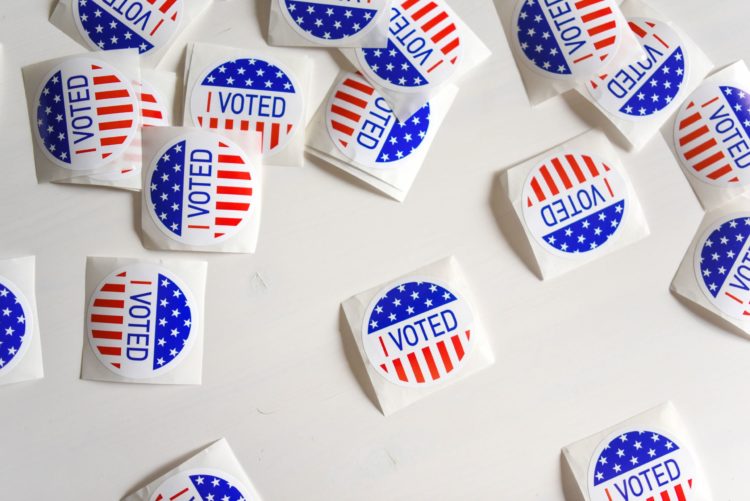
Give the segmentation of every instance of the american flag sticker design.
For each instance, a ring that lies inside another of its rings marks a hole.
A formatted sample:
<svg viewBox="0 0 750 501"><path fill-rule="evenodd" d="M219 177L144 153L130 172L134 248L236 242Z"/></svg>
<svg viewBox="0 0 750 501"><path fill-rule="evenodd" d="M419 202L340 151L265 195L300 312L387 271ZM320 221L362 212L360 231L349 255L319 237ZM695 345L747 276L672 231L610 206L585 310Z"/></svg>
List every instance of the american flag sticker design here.
<svg viewBox="0 0 750 501"><path fill-rule="evenodd" d="M430 104L426 104L409 118L403 122L399 121L384 98L360 75L348 72L334 88L329 99L326 122L331 139L345 156L367 167L386 167L394 165L400 160L407 158L418 149L427 135L430 124Z"/></svg>
<svg viewBox="0 0 750 501"><path fill-rule="evenodd" d="M516 40L525 60L535 70L547 76L559 78L570 78L593 75L607 65L611 56L618 51L626 28L618 15L619 8L615 0L520 0L515 15Z"/></svg>
<svg viewBox="0 0 750 501"><path fill-rule="evenodd" d="M677 33L665 23L652 19L633 18L628 20L631 29L638 39L646 55L646 59L635 61L608 74L603 74L590 81L587 86L590 94L607 112L626 117L648 117L668 108L683 88L688 76L688 67L687 54Z"/></svg>
<svg viewBox="0 0 750 501"><path fill-rule="evenodd" d="M146 178L149 185L147 203L154 222L168 237L188 245L204 246L218 243L233 237L255 213L257 198L255 178L250 160L241 148L221 135L205 131L196 131L170 141L153 160Z"/></svg>
<svg viewBox="0 0 750 501"><path fill-rule="evenodd" d="M452 77L462 60L464 47L459 21L442 0L395 0L392 6L387 47L358 49L358 57L363 71L374 81L386 88L401 91L419 91L437 86Z"/></svg>
<svg viewBox="0 0 750 501"><path fill-rule="evenodd" d="M36 139L47 157L58 166L73 170L89 170L101 167L123 155L137 133L140 125L138 98L128 78L113 67L100 61L82 57L65 61L46 78L38 93L36 115Z"/></svg>
<svg viewBox="0 0 750 501"><path fill-rule="evenodd" d="M33 317L28 301L19 288L8 279L0 275L0 375L6 374L18 364L27 350L30 343L33 331L32 327Z"/></svg>
<svg viewBox="0 0 750 501"><path fill-rule="evenodd" d="M138 263L113 271L96 289L90 300L86 315L87 335L92 350L103 365L116 374L125 377L139 379L156 377L174 368L187 356L194 342L193 326L198 312L191 293L178 277L163 267L152 264Z"/></svg>
<svg viewBox="0 0 750 501"><path fill-rule="evenodd" d="M177 31L184 16L184 0L73 0L73 15L80 33L92 48L97 50L138 49L141 54L166 46Z"/></svg>
<svg viewBox="0 0 750 501"><path fill-rule="evenodd" d="M448 286L435 281L414 278L404 280L387 287L373 301L366 313L363 328L363 343L366 356L376 371L392 383L409 387L425 387L442 382L454 375L464 366L470 354L472 342L473 315L469 305L454 291Z"/></svg>
<svg viewBox="0 0 750 501"><path fill-rule="evenodd" d="M696 499L694 483L700 480L695 478L695 463L689 451L683 448L668 434L651 430L640 429L621 431L601 443L592 457L588 478L588 488L591 501L688 501Z"/></svg>
<svg viewBox="0 0 750 501"><path fill-rule="evenodd" d="M710 301L721 313L740 320L750 320L750 213L730 215L717 222L703 235L696 248L694 259L695 272L699 287Z"/></svg>
<svg viewBox="0 0 750 501"><path fill-rule="evenodd" d="M278 0L282 11L292 27L305 38L314 42L324 44L337 44L369 32L375 24L376 18L385 12L388 3L384 0L320 0L310 1L288 0Z"/></svg>
<svg viewBox="0 0 750 501"><path fill-rule="evenodd" d="M750 165L750 96L743 87L730 84L705 83L690 96L677 115L674 134L675 146L679 158L684 167L693 175L703 181L716 186L744 185L750 181L750 177L747 172Z"/></svg>
<svg viewBox="0 0 750 501"><path fill-rule="evenodd" d="M151 496L150 501L256 501L250 490L239 481L230 475L222 471L209 468L198 468L180 472L166 480Z"/></svg>
<svg viewBox="0 0 750 501"><path fill-rule="evenodd" d="M522 191L523 216L529 230L542 247L552 252L567 255L592 252L604 245L615 235L622 224L626 210L627 187L620 173L603 161L589 154L571 153L552 157L536 166L530 173Z"/></svg>
<svg viewBox="0 0 750 501"><path fill-rule="evenodd" d="M293 75L276 62L269 59L244 58L233 60L227 60L205 73L197 82L190 100L192 118L195 126L215 130L256 131L262 135L263 153L272 153L282 150L297 131L303 127L304 109L302 92Z"/></svg>

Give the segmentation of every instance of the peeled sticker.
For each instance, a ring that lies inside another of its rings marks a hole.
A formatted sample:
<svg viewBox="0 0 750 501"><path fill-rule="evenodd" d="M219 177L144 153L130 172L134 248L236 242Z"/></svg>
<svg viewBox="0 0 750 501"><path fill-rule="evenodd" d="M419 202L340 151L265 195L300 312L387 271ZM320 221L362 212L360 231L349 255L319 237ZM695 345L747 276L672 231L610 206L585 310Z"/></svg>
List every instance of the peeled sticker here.
<svg viewBox="0 0 750 501"><path fill-rule="evenodd" d="M714 83L704 83L689 98L678 113L675 125L675 147L679 158L684 167L695 177L707 183L717 186L731 186L744 185L750 182L750 174L747 173L750 166L750 96L745 89L730 85L718 85Z"/></svg>
<svg viewBox="0 0 750 501"><path fill-rule="evenodd" d="M465 364L472 346L473 314L469 305L458 293L447 285L431 280L410 278L387 287L376 297L366 311L363 329L363 346L368 359L377 372L392 383L413 388L424 387L443 382L458 372Z"/></svg>
<svg viewBox="0 0 750 501"><path fill-rule="evenodd" d="M613 55L617 53L623 38L623 32L626 28L616 15L619 8L615 0L519 0L514 19L516 39L526 62L532 69L545 76L563 79L570 79L589 76L597 73L607 65Z"/></svg>
<svg viewBox="0 0 750 501"><path fill-rule="evenodd" d="M29 303L18 287L5 277L0 276L0 376L9 372L18 364L25 354L31 342L33 317Z"/></svg>
<svg viewBox="0 0 750 501"><path fill-rule="evenodd" d="M369 32L375 24L375 19L385 11L388 3L384 0L369 0L365 2L358 0L321 0L309 1L287 0L278 0L281 10L289 24L299 34L310 41L321 44L343 41Z"/></svg>
<svg viewBox="0 0 750 501"><path fill-rule="evenodd" d="M237 145L222 136L206 131L196 131L184 135L167 143L153 160L146 177L148 189L147 201L148 209L156 226L171 239L187 245L203 246L215 244L229 239L238 233L254 214L254 195L255 185L253 167L244 151Z"/></svg>
<svg viewBox="0 0 750 501"><path fill-rule="evenodd" d="M72 170L90 170L99 168L123 155L138 131L139 121L139 109L138 98L128 78L112 66L98 60L81 57L67 60L54 69L45 80L37 95L37 117L36 138L45 154L55 165Z"/></svg>
<svg viewBox="0 0 750 501"><path fill-rule="evenodd" d="M408 119L402 122L396 118L387 102L362 76L352 73L345 76L334 89L329 100L326 122L331 139L345 156L367 167L388 167L403 159L407 158L419 148L426 136L430 125L430 104L426 104Z"/></svg>
<svg viewBox="0 0 750 501"><path fill-rule="evenodd" d="M700 288L711 303L721 312L735 319L746 320L750 317L750 268L747 264L750 260L750 214L735 214L726 218L709 228L698 243L694 258L695 273Z"/></svg>
<svg viewBox="0 0 750 501"><path fill-rule="evenodd" d="M374 81L385 88L405 92L411 91L418 92L439 86L453 76L462 61L464 48L461 36L460 22L453 13L449 12L442 0L396 0L393 4L390 18L388 43L386 48L369 48L357 49L358 58L363 71Z"/></svg>
<svg viewBox="0 0 750 501"><path fill-rule="evenodd" d="M240 131L257 131L263 136L263 152L268 153L282 150L296 132L303 127L304 109L302 90L294 76L275 61L263 59L243 58L226 61L205 73L196 84L190 100L191 115L195 125L204 128Z"/></svg>
<svg viewBox="0 0 750 501"><path fill-rule="evenodd" d="M198 501L252 501L256 498L250 494L250 489L244 485L237 479L222 471L209 468L196 468L177 473L163 482L151 497L149 501L169 501L173 500Z"/></svg>
<svg viewBox="0 0 750 501"><path fill-rule="evenodd" d="M567 154L552 157L536 166L530 173L524 185L522 197L524 220L530 232L542 247L555 254L568 256L583 253L592 252L608 243L622 225L626 211L627 186L621 174L596 157L586 154Z"/></svg>
<svg viewBox="0 0 750 501"><path fill-rule="evenodd" d="M178 30L185 13L184 0L73 0L73 15L77 26L81 35L94 50L138 49L141 54L166 46Z"/></svg>
<svg viewBox="0 0 750 501"><path fill-rule="evenodd" d="M700 480L695 478L696 468L695 462L690 451L681 447L681 443L666 433L645 429L620 431L599 444L593 456L588 475L588 487L590 501L686 501L692 498L693 484Z"/></svg>
<svg viewBox="0 0 750 501"><path fill-rule="evenodd" d="M130 265L113 272L97 287L89 302L86 318L88 339L93 352L104 366L119 376L138 379L157 377L175 368L187 357L195 340L192 327L198 311L191 293L179 278L167 269L154 264L140 263Z"/></svg>
<svg viewBox="0 0 750 501"><path fill-rule="evenodd" d="M609 113L625 118L650 117L669 107L688 79L688 62L687 53L678 34L666 23L654 19L630 18L629 24L646 55L645 60L637 60L609 74L603 74L587 83L587 89L596 102Z"/></svg>

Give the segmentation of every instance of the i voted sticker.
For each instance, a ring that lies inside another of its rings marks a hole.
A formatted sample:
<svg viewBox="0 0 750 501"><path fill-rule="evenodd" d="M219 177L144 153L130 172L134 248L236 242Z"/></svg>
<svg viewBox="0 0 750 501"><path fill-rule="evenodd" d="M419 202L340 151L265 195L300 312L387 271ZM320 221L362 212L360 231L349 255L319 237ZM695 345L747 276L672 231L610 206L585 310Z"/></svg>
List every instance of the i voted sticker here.
<svg viewBox="0 0 750 501"><path fill-rule="evenodd" d="M389 36L386 48L366 48L356 50L360 64L367 76L385 88L404 92L421 91L438 86L453 76L462 61L464 49L460 22L445 4L443 0L398 0L393 3L389 27Z"/></svg>
<svg viewBox="0 0 750 501"><path fill-rule="evenodd" d="M446 380L457 373L465 364L471 350L474 318L469 304L451 287L431 279L412 278L404 280L387 287L376 297L366 311L363 329L363 346L368 359L377 372L393 383L409 387L426 387Z"/></svg>
<svg viewBox="0 0 750 501"><path fill-rule="evenodd" d="M329 100L326 122L331 139L345 156L367 167L386 167L395 165L398 161L408 158L419 148L428 134L431 109L428 102L407 120L399 121L384 98L360 75L350 73L345 76L334 89Z"/></svg>
<svg viewBox="0 0 750 501"><path fill-rule="evenodd" d="M601 443L595 451L589 468L588 481L588 493L591 501L686 501L693 499L694 483L700 480L695 478L697 472L695 462L690 451L667 433L644 429L621 430Z"/></svg>
<svg viewBox="0 0 750 501"><path fill-rule="evenodd" d="M546 76L563 79L589 76L597 73L606 66L619 49L626 29L622 20L616 0L520 0L515 13L515 39L527 64L534 70Z"/></svg>
<svg viewBox="0 0 750 501"><path fill-rule="evenodd" d="M33 315L28 301L19 288L7 278L0 276L0 376L10 372L23 358L30 344L33 331Z"/></svg>
<svg viewBox="0 0 750 501"><path fill-rule="evenodd" d="M204 246L219 243L236 235L255 213L254 207L257 199L256 186L253 169L250 160L241 148L223 136L205 131L196 131L182 136L167 143L153 160L146 178L149 188L147 203L152 218L157 227L170 238L186 245Z"/></svg>
<svg viewBox="0 0 750 501"><path fill-rule="evenodd" d="M669 25L654 19L630 18L629 26L638 39L647 58L640 60L635 60L630 64L608 74L603 74L587 83L587 90L601 107L612 114L627 118L650 117L668 108L685 85L688 77L688 58L679 36Z"/></svg>
<svg viewBox="0 0 750 501"><path fill-rule="evenodd" d="M189 354L196 337L192 327L199 313L190 291L174 273L158 265L146 263L138 263L116 270L98 285L89 302L86 318L87 336L93 352L104 366L119 376L138 379L157 377L175 368Z"/></svg>
<svg viewBox="0 0 750 501"><path fill-rule="evenodd" d="M36 138L45 154L55 165L72 170L89 170L101 167L123 155L137 133L140 121L138 98L128 78L115 68L102 61L81 57L67 60L51 72L40 89L36 101Z"/></svg>
<svg viewBox="0 0 750 501"><path fill-rule="evenodd" d="M523 188L522 194L524 219L529 230L542 247L554 253L569 255L592 252L608 243L621 227L626 211L627 185L621 174L606 163L592 155L576 153L554 156L539 164L531 171Z"/></svg>
<svg viewBox="0 0 750 501"><path fill-rule="evenodd" d="M734 318L742 320L750 319L750 213L728 216L712 225L699 241L695 251L694 262L696 277L700 288L709 300L720 312Z"/></svg>
<svg viewBox="0 0 750 501"><path fill-rule="evenodd" d="M241 482L227 473L220 470L209 468L195 468L179 472L163 482L151 496L150 501L252 501L256 499L251 490Z"/></svg>
<svg viewBox="0 0 750 501"><path fill-rule="evenodd" d="M679 111L675 124L675 147L682 164L692 175L703 181L716 186L746 185L750 180L748 169L750 165L750 95L746 89L735 84L704 83L690 97Z"/></svg>
<svg viewBox="0 0 750 501"><path fill-rule="evenodd" d="M204 128L240 131L256 131L262 135L263 153L272 153L282 150L297 131L303 127L304 109L302 90L293 75L280 64L267 58L243 58L225 61L205 73L196 83L190 101L191 116L195 125Z"/></svg>
<svg viewBox="0 0 750 501"><path fill-rule="evenodd" d="M81 35L93 49L100 50L129 49L138 49L141 54L166 46L178 30L184 16L184 0L73 0L73 15L77 26Z"/></svg>
<svg viewBox="0 0 750 501"><path fill-rule="evenodd" d="M343 42L360 36L370 31L376 23L376 19L385 13L388 3L384 0L325 0L304 1L294 0L278 0L282 12L289 23L301 36L315 43L337 45Z"/></svg>

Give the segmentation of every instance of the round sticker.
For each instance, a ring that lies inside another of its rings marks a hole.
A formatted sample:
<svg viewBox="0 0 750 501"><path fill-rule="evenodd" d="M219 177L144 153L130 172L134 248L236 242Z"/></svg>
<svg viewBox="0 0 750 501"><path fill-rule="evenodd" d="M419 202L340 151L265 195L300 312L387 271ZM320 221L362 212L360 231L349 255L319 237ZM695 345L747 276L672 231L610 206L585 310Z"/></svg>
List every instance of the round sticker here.
<svg viewBox="0 0 750 501"><path fill-rule="evenodd" d="M33 317L29 303L18 287L5 277L0 276L0 376L7 373L20 362L29 347L33 331L32 325Z"/></svg>
<svg viewBox="0 0 750 501"><path fill-rule="evenodd" d="M587 84L588 91L599 105L608 112L626 118L648 117L667 109L684 87L688 74L687 52L683 48L679 35L666 23L653 19L632 18L628 20L630 27L638 39L647 58L641 60L634 60L630 64L611 73L601 75Z"/></svg>
<svg viewBox="0 0 750 501"><path fill-rule="evenodd" d="M338 44L369 32L376 23L377 16L385 14L387 1L383 0L370 0L365 4L359 0L321 0L309 1L287 0L278 0L281 10L294 30L306 39L319 44Z"/></svg>
<svg viewBox="0 0 750 501"><path fill-rule="evenodd" d="M191 293L177 276L157 264L139 263L130 265L113 272L97 287L90 300L87 313L87 334L92 350L103 365L116 374L125 377L139 379L157 377L175 368L189 353L195 338L192 327L198 311Z"/></svg>
<svg viewBox="0 0 750 501"><path fill-rule="evenodd" d="M170 238L187 245L203 246L215 244L233 237L253 215L255 182L250 161L244 151L238 146L224 137L207 131L196 131L184 135L167 143L153 160L146 178L149 188L147 203L152 218L157 227Z"/></svg>
<svg viewBox="0 0 750 501"><path fill-rule="evenodd" d="M440 85L452 76L462 61L464 48L460 22L441 0L397 0L392 6L387 47L357 49L358 58L363 71L374 81L386 88L403 92L420 91Z"/></svg>
<svg viewBox="0 0 750 501"><path fill-rule="evenodd" d="M712 304L721 312L733 318L745 320L750 318L750 268L747 264L750 260L749 250L750 222L750 213L727 216L710 227L699 241L695 251L694 262L696 277L700 288Z"/></svg>
<svg viewBox="0 0 750 501"><path fill-rule="evenodd" d="M94 50L138 49L141 54L166 46L177 31L184 15L184 5L182 0L73 0L73 16L81 35Z"/></svg>
<svg viewBox="0 0 750 501"><path fill-rule="evenodd" d="M198 80L193 90L190 102L192 118L195 125L204 128L241 131L258 131L263 137L263 152L269 153L282 150L299 128L303 127L304 106L301 88L291 73L273 60L243 58L234 60L228 60L208 71Z"/></svg>
<svg viewBox="0 0 750 501"><path fill-rule="evenodd" d="M516 35L515 40L521 51L527 64L535 71L549 77L567 79L595 74L609 63L611 56L618 51L626 28L617 13L619 9L616 0L585 0L576 2L565 0L548 1L536 0L519 0L514 18Z"/></svg>
<svg viewBox="0 0 750 501"><path fill-rule="evenodd" d="M345 76L334 89L329 100L326 121L331 139L345 156L367 167L389 167L399 161L410 157L419 147L427 135L430 124L430 104L426 104L403 123L399 121L384 98L360 75L350 73Z"/></svg>
<svg viewBox="0 0 750 501"><path fill-rule="evenodd" d="M459 371L464 365L470 353L473 322L473 314L469 305L455 290L434 280L425 280L410 278L386 287L373 301L366 312L363 328L363 344L368 360L377 371L390 382L409 387L423 387L444 381Z"/></svg>
<svg viewBox="0 0 750 501"><path fill-rule="evenodd" d="M196 468L179 472L163 482L151 497L149 501L169 501L173 500L182 501L253 501L257 498L252 494L251 489L232 476L220 470L208 468Z"/></svg>
<svg viewBox="0 0 750 501"><path fill-rule="evenodd" d="M747 167L750 167L750 95L742 88L729 84L704 83L686 101L679 112L675 124L675 145L678 156L686 170L699 179L716 186L746 185L750 180Z"/></svg>
<svg viewBox="0 0 750 501"><path fill-rule="evenodd" d="M73 170L89 170L98 168L116 159L123 154L137 133L139 124L138 115L139 106L137 97L128 78L113 67L97 60L80 57L67 60L54 69L45 80L37 96L37 118L36 137L47 157L58 166Z"/></svg>
<svg viewBox="0 0 750 501"><path fill-rule="evenodd" d="M689 450L682 448L678 442L668 434L647 429L638 429L618 432L612 435L598 446L592 457L588 477L588 488L590 501L639 501L666 500L685 501L693 499L693 494L696 470L695 462Z"/></svg>
<svg viewBox="0 0 750 501"><path fill-rule="evenodd" d="M522 192L523 212L527 227L543 248L561 255L572 255L594 251L604 245L615 235L622 224L626 209L627 185L619 172L594 156L586 154L568 154L552 157L539 164L530 172Z"/></svg>

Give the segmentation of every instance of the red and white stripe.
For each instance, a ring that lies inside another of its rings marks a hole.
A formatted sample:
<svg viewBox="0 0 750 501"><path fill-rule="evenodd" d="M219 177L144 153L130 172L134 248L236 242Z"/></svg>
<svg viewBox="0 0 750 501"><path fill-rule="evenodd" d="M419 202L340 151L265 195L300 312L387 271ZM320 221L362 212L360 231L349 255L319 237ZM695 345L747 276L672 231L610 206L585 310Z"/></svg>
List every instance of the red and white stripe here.
<svg viewBox="0 0 750 501"><path fill-rule="evenodd" d="M138 107L136 103L136 97L128 85L117 76L97 65L91 65L95 106L95 111L97 118L101 157L107 158L123 145L138 125ZM77 155L94 150L76 150Z"/></svg>
<svg viewBox="0 0 750 501"><path fill-rule="evenodd" d="M660 492L658 496L651 496L645 499L645 501L689 501L685 491L689 492L692 487L693 479L689 479L683 488L683 484L679 483ZM615 501L608 489L604 489L609 501Z"/></svg>
<svg viewBox="0 0 750 501"><path fill-rule="evenodd" d="M419 26L420 30L437 46L444 56L431 67L426 70L429 74L446 61L455 65L458 58L457 49L462 45L457 26L441 0L403 0L400 6L406 16Z"/></svg>
<svg viewBox="0 0 750 501"><path fill-rule="evenodd" d="M710 112L705 112L705 109L724 97L718 95L705 102L699 103L692 101L687 106L685 116L677 125L678 129L676 140L682 156L688 165L697 172L709 179L714 181L724 179L731 183L737 183L739 179L734 172L734 169L721 143L711 135L710 120Z"/></svg>
<svg viewBox="0 0 750 501"><path fill-rule="evenodd" d="M167 498L162 494L158 495L155 501L167 501L165 500L173 501L179 499L184 495L190 494L190 488L186 487ZM182 499L187 499L186 497ZM218 501L220 500L215 500Z"/></svg>
<svg viewBox="0 0 750 501"><path fill-rule="evenodd" d="M375 89L370 85L359 75L352 75L344 80L335 91L330 104L331 120L330 125L335 134L334 140L347 148L352 137L359 129L359 125L374 93Z"/></svg>
<svg viewBox="0 0 750 501"><path fill-rule="evenodd" d="M611 169L603 162L597 161L587 155L569 154L559 157L555 157L538 168L537 172L531 179L529 183L533 194L527 198L527 206L531 207L548 199L556 197L561 193L587 183L596 178L603 175ZM611 196L615 196L612 189L605 177L605 183Z"/></svg>
<svg viewBox="0 0 750 501"><path fill-rule="evenodd" d="M206 113L197 116L196 119L200 127L216 130L243 131L241 132L255 131L261 134L262 138L262 152L266 153L272 151L280 145L282 141L291 135L295 124L276 120L258 120L236 119L224 118L220 115L214 115L210 114L211 101L213 92L209 92L206 107Z"/></svg>
<svg viewBox="0 0 750 501"><path fill-rule="evenodd" d="M99 354L107 358L114 367L119 368L122 354L122 342L125 326L125 303L128 280L126 271L116 275L116 279L108 281L95 294L95 299L88 312L92 339L95 347ZM143 285L142 281L137 283Z"/></svg>
<svg viewBox="0 0 750 501"><path fill-rule="evenodd" d="M173 23L177 21L181 0L147 0L148 3L156 7L152 12L157 16L158 21L154 27L149 31L148 35L152 37L163 27L165 23Z"/></svg>
<svg viewBox="0 0 750 501"><path fill-rule="evenodd" d="M394 373L400 381L412 383L426 383L438 380L452 372L455 368L459 366L466 355L465 347L470 341L471 332L467 330L462 334L456 334L447 339L425 346L407 354L402 354L392 359L387 350L385 343L381 338L380 344L387 361L381 364L379 368L388 373Z"/></svg>
<svg viewBox="0 0 750 501"><path fill-rule="evenodd" d="M574 5L582 24L582 29L589 35L591 42L591 47L589 51L574 58L570 63L577 64L592 58L599 58L602 62L609 57L616 44L618 35L618 24L615 10L618 6L611 0L577 0Z"/></svg>

